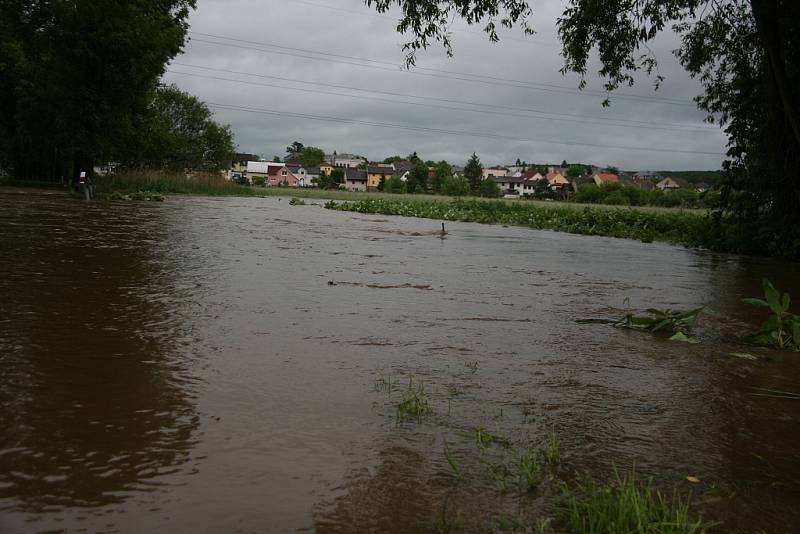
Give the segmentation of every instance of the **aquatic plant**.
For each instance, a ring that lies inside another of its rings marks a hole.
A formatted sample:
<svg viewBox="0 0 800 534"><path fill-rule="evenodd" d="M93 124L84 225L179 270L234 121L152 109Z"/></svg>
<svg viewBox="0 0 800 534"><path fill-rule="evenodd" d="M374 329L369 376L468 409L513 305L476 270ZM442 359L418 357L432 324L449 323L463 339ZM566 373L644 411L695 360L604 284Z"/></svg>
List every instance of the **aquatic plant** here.
<svg viewBox="0 0 800 534"><path fill-rule="evenodd" d="M744 298L743 302L756 306L768 308L771 312L769 318L762 324L761 328L745 337L745 341L754 344L774 347L780 350L789 350L800 351L800 316L789 312L791 299L788 293L781 294L768 279L763 278L762 283L764 298Z"/></svg>
<svg viewBox="0 0 800 534"><path fill-rule="evenodd" d="M416 387L413 386L413 379L409 385L397 407L396 414L397 422L401 423L415 417L420 422L422 417L432 415L433 410L423 384L421 383Z"/></svg>
<svg viewBox="0 0 800 534"><path fill-rule="evenodd" d="M586 478L568 493L568 512L566 520L571 531L589 534L684 534L705 532L713 524L703 522L701 518L692 519L690 512L691 494L684 496L675 488L671 496L663 494L654 488L651 480L642 481L633 471L622 477L617 472L615 481L608 485L596 483L592 478Z"/></svg>
<svg viewBox="0 0 800 534"><path fill-rule="evenodd" d="M654 333L661 332L672 335L670 339L678 341L694 341L690 336L703 307L687 311L680 311L668 309L663 310L652 308L646 309L647 316L637 316L631 311L613 324L619 327L646 331Z"/></svg>
<svg viewBox="0 0 800 534"><path fill-rule="evenodd" d="M296 197L292 197L289 202L289 204L293 206L296 205L305 205L305 201L301 199Z"/></svg>

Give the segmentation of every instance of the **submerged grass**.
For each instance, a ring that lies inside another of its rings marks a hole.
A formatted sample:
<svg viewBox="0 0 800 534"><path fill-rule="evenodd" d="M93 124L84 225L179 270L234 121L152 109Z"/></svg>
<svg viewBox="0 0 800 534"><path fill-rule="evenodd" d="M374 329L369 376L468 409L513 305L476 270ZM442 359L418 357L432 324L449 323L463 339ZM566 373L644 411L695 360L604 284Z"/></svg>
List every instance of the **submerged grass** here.
<svg viewBox="0 0 800 534"><path fill-rule="evenodd" d="M396 414L398 424L415 418L419 423L423 416L428 416L433 414L433 410L423 384L419 383L415 388L412 381L410 381L408 388L404 393L397 407Z"/></svg>
<svg viewBox="0 0 800 534"><path fill-rule="evenodd" d="M706 532L713 524L704 523L701 518L693 519L690 511L691 495L684 496L675 488L671 495L666 495L654 488L651 480L640 480L633 471L621 477L617 473L615 481L611 484L599 484L589 478L579 483L569 496L567 522L571 531L589 534L685 534Z"/></svg>
<svg viewBox="0 0 800 534"><path fill-rule="evenodd" d="M393 215L472 222L515 225L587 235L598 235L636 239L649 242L655 240L691 246L705 246L710 238L708 231L708 214L700 211L656 210L645 210L626 208L589 207L537 204L532 203L478 200L455 200L447 202L434 202L380 198L345 202L330 201L324 205L329 209L364 213Z"/></svg>
<svg viewBox="0 0 800 534"><path fill-rule="evenodd" d="M95 182L97 192L103 195L109 195L114 193L127 194L143 191L160 194L191 194L215 196L219 195L238 196L257 196L261 194L258 189L247 186L240 185L225 179L222 175L213 173L195 173L190 175L180 172L144 171L140 172L121 173L114 175L96 177Z"/></svg>

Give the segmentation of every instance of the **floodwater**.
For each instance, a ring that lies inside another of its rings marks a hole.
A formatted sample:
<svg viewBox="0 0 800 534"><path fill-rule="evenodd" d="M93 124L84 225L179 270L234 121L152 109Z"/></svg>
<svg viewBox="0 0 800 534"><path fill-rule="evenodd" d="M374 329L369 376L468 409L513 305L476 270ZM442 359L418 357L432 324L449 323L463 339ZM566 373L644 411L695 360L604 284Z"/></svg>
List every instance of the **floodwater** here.
<svg viewBox="0 0 800 534"><path fill-rule="evenodd" d="M498 524L514 514L552 514L547 495L521 498L472 471L456 479L444 451L468 467L476 448L467 431L481 427L521 444L539 443L553 431L561 442L563 476L585 471L602 480L631 468L665 486L692 492L705 516L722 522L721 531L800 531L800 400L763 396L761 388L800 393L800 356L742 346L734 340L763 320L762 311L740 304L741 297L759 295L762 275L800 299L800 269L797 264L688 250L665 245L477 224L447 223L447 236L434 235L438 221L334 212L315 205L289 206L287 199L170 198L164 203L84 202L61 195L0 193L0 532L250 532L312 530L323 532L433 531L437 526ZM705 308L697 332L703 343L692 345L576 320L620 317L627 297L634 308ZM409 383L422 384L435 412L431 416L397 425L395 409ZM769 356L758 362L730 356L731 351Z"/></svg>

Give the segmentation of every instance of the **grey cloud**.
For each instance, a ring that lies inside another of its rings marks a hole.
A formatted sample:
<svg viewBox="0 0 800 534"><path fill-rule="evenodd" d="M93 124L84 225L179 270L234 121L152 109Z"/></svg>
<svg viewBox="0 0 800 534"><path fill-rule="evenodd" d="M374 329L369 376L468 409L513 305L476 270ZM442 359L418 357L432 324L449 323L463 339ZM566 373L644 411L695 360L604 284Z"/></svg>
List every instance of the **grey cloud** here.
<svg viewBox="0 0 800 534"><path fill-rule="evenodd" d="M641 75L634 86L619 93L654 97L653 101L632 101L612 95L612 107L603 109L601 95L552 92L553 87L519 88L426 76L431 68L577 89L578 78L559 74L562 62L553 24L563 5L551 1L535 5L534 24L538 34L529 38L514 30L501 34L501 43L492 44L476 27L454 24L455 58L448 58L438 45L418 55L418 69L403 71L402 37L394 31L396 17L374 14L359 0L200 0L191 20L192 39L176 63L384 91L576 115L555 120L536 114L499 109L497 113L480 113L312 93L177 74L183 72L250 82L349 94L353 91L216 72L174 64L164 78L208 102L381 123L501 136L511 139L485 138L337 123L294 117L280 117L216 108L217 119L232 126L240 150L269 156L282 154L286 145L295 140L333 151L361 153L373 159L416 151L425 158L462 164L474 150L486 164L509 163L519 158L532 162L576 161L634 169L718 169L725 149L725 135L703 123L704 114L693 107L691 99L701 91L697 82L690 79L670 53L679 44L675 35L665 35L652 45L666 82L654 93L651 80ZM261 47L245 42L225 41L238 47L212 45L202 40L216 40L200 33L381 61L377 69L339 63L335 56L319 61L275 52L308 55L278 47L266 52L249 49ZM710 155L616 149L581 144L648 148L715 153ZM421 103L457 107L471 106L427 100L413 100ZM599 79L591 76L588 90L603 90ZM410 99L364 93L357 94L396 101ZM618 119L640 122L619 126L605 120ZM701 129L697 131L674 130L664 124ZM666 104L663 100L678 100L687 105Z"/></svg>

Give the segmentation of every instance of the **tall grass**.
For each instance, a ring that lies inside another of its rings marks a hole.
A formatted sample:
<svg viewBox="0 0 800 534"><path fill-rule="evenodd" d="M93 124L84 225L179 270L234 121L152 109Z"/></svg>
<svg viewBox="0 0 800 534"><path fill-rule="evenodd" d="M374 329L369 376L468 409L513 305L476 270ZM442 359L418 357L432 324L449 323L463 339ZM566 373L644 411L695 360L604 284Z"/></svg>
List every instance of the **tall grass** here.
<svg viewBox="0 0 800 534"><path fill-rule="evenodd" d="M650 481L639 480L633 472L622 477L617 474L616 481L610 485L601 485L589 479L579 484L575 491L570 495L568 510L568 523L571 531L586 534L690 534L706 532L712 525L705 523L700 519L692 519L690 511L691 496L682 496L676 488L671 495L666 495L655 489Z"/></svg>
<svg viewBox="0 0 800 534"><path fill-rule="evenodd" d="M232 195L243 196L255 196L259 194L259 190L229 181L219 174L215 173L196 173L188 174L181 172L153 171L136 171L107 176L100 176L95 179L98 193L107 194L115 192L128 193L139 191L145 191L166 194Z"/></svg>

